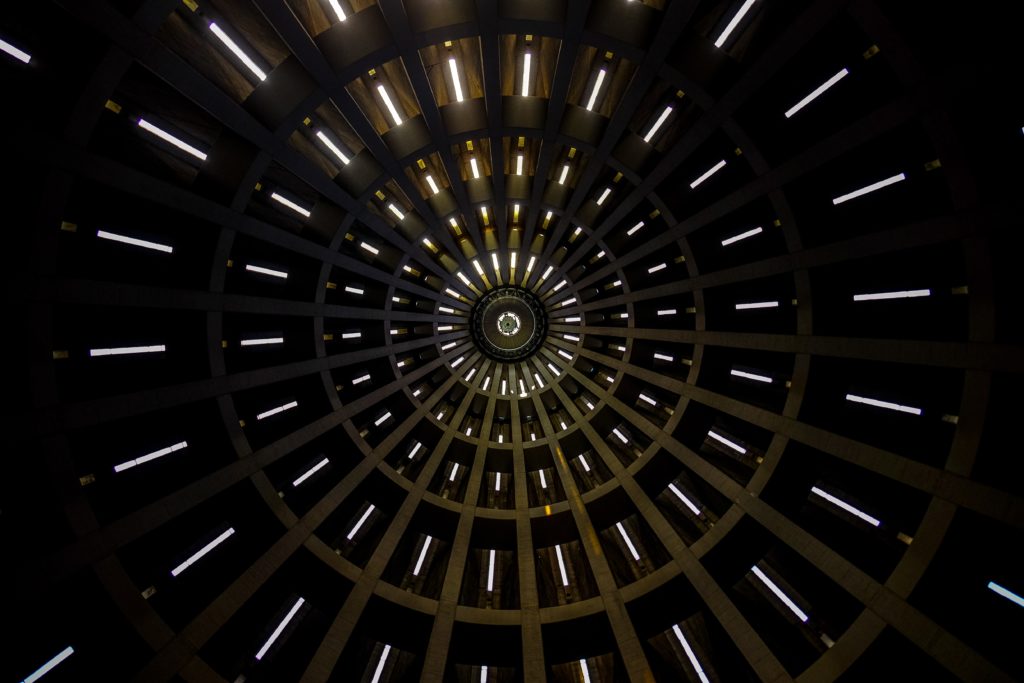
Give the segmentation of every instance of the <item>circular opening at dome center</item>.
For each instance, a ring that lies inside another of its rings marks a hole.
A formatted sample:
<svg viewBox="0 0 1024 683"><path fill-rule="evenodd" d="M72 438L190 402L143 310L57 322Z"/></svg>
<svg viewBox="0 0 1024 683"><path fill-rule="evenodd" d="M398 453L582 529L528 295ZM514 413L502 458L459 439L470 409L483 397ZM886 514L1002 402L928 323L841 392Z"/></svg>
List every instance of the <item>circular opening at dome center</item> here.
<svg viewBox="0 0 1024 683"><path fill-rule="evenodd" d="M473 340L482 352L493 359L507 361L518 361L531 356L542 343L547 333L547 315L543 304L530 290L512 286L506 286L494 289L484 294L476 303L471 313L471 332Z"/></svg>

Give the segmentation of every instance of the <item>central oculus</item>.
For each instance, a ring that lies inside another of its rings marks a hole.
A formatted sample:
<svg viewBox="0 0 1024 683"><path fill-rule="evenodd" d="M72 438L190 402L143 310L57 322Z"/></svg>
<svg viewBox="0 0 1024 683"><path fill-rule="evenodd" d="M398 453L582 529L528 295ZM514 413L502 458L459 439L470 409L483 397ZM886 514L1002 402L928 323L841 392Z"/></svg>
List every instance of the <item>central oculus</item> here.
<svg viewBox="0 0 1024 683"><path fill-rule="evenodd" d="M539 347L547 334L547 314L539 299L530 291L515 286L503 286L485 293L475 304L471 313L471 333L476 346L490 358L503 361L517 361L530 357Z"/></svg>

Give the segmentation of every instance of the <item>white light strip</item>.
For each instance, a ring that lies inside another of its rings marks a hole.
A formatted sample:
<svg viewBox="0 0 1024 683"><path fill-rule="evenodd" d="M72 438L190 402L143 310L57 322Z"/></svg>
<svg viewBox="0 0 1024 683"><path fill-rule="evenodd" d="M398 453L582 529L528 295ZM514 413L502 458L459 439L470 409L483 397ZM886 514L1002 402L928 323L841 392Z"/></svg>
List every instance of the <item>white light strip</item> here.
<svg viewBox="0 0 1024 683"><path fill-rule="evenodd" d="M445 351L454 347L458 344L457 343L453 341L441 346L441 351Z"/></svg>
<svg viewBox="0 0 1024 683"><path fill-rule="evenodd" d="M617 522L616 526L619 532L626 544L635 561L639 561L640 557L636 549L623 526L621 522Z"/></svg>
<svg viewBox="0 0 1024 683"><path fill-rule="evenodd" d="M542 281L547 279L552 272L553 270L553 266L548 266L548 267L544 272L540 278Z"/></svg>
<svg viewBox="0 0 1024 683"><path fill-rule="evenodd" d="M613 428L612 433L624 444L629 444L629 439L621 433L618 428Z"/></svg>
<svg viewBox="0 0 1024 683"><path fill-rule="evenodd" d="M25 64L30 63L31 55L15 47L4 40L0 39L0 50Z"/></svg>
<svg viewBox="0 0 1024 683"><path fill-rule="evenodd" d="M402 120L386 89L383 85L378 85L377 88L378 92L383 100L396 126L401 125Z"/></svg>
<svg viewBox="0 0 1024 683"><path fill-rule="evenodd" d="M564 185L567 178L571 167L567 163L563 165L558 182L559 185Z"/></svg>
<svg viewBox="0 0 1024 683"><path fill-rule="evenodd" d="M586 108L588 111L592 111L607 73L606 68L601 68L598 73L594 85L587 103Z"/></svg>
<svg viewBox="0 0 1024 683"><path fill-rule="evenodd" d="M412 450L408 456L408 459L413 459L423 446L423 444L417 441Z"/></svg>
<svg viewBox="0 0 1024 683"><path fill-rule="evenodd" d="M360 242L360 247L365 250L374 255L378 255L380 250L365 242Z"/></svg>
<svg viewBox="0 0 1024 683"><path fill-rule="evenodd" d="M710 683L710 682L691 647L685 638L678 625L673 625L672 629L678 640L682 646L687 657L702 683Z"/></svg>
<svg viewBox="0 0 1024 683"><path fill-rule="evenodd" d="M214 22L210 22L209 28L234 55L261 81L266 80L266 75L248 55Z"/></svg>
<svg viewBox="0 0 1024 683"><path fill-rule="evenodd" d="M606 187L596 202L598 206L602 205L611 193L611 187Z"/></svg>
<svg viewBox="0 0 1024 683"><path fill-rule="evenodd" d="M256 419L261 420L266 418L283 412L293 408L299 404L296 400L291 402L256 415Z"/></svg>
<svg viewBox="0 0 1024 683"><path fill-rule="evenodd" d="M562 583L565 587L569 586L569 582L562 554L560 548L557 544L555 547L556 555L561 577Z"/></svg>
<svg viewBox="0 0 1024 683"><path fill-rule="evenodd" d="M389 411L374 421L375 426L379 426L391 418L392 415L390 411Z"/></svg>
<svg viewBox="0 0 1024 683"><path fill-rule="evenodd" d="M846 511L876 527L880 526L881 522L877 519L849 504L815 486L811 488L811 492L819 496L832 503L838 507Z"/></svg>
<svg viewBox="0 0 1024 683"><path fill-rule="evenodd" d="M465 358L464 356L460 356L460 357L451 363L452 367L455 368L459 366L464 360Z"/></svg>
<svg viewBox="0 0 1024 683"><path fill-rule="evenodd" d="M674 358L675 357L659 353L654 353L653 355L654 359L659 360L670 362L674 362Z"/></svg>
<svg viewBox="0 0 1024 683"><path fill-rule="evenodd" d="M89 354L92 357L128 355L161 352L166 351L166 345L151 345L147 346L125 347L90 349Z"/></svg>
<svg viewBox="0 0 1024 683"><path fill-rule="evenodd" d="M560 371L551 363L549 362L546 364L548 368L556 377L561 375Z"/></svg>
<svg viewBox="0 0 1024 683"><path fill-rule="evenodd" d="M699 177L690 183L690 188L693 189L700 185L726 165L726 160L721 160Z"/></svg>
<svg viewBox="0 0 1024 683"><path fill-rule="evenodd" d="M183 441L117 465L113 468L115 473L121 472L131 468L159 458L187 447L187 442Z"/></svg>
<svg viewBox="0 0 1024 683"><path fill-rule="evenodd" d="M771 377L759 375L735 369L731 369L730 373L731 375L765 383L772 383L773 379Z"/></svg>
<svg viewBox="0 0 1024 683"><path fill-rule="evenodd" d="M527 51L524 53L523 66L523 73L521 89L521 96L529 96L530 75L531 59L531 53Z"/></svg>
<svg viewBox="0 0 1024 683"><path fill-rule="evenodd" d="M848 69L844 68L838 72L827 80L785 112L785 116L787 119L791 117L842 79L849 74Z"/></svg>
<svg viewBox="0 0 1024 683"><path fill-rule="evenodd" d="M439 194L440 190L435 181L431 175L428 174L424 177L433 194L435 195Z"/></svg>
<svg viewBox="0 0 1024 683"><path fill-rule="evenodd" d="M171 575L175 577L179 575L226 540L236 532L233 528L229 528L207 544L171 571Z"/></svg>
<svg viewBox="0 0 1024 683"><path fill-rule="evenodd" d="M487 390L490 384L492 377L488 376L484 378L484 382L482 388L485 392Z"/></svg>
<svg viewBox="0 0 1024 683"><path fill-rule="evenodd" d="M657 401L654 399L642 393L638 394L638 399L639 399L653 406L657 406Z"/></svg>
<svg viewBox="0 0 1024 683"><path fill-rule="evenodd" d="M987 585L988 588L997 594L1024 608L1024 598L1004 587L990 580Z"/></svg>
<svg viewBox="0 0 1024 683"><path fill-rule="evenodd" d="M364 291L363 289L350 286L345 286L343 291L350 293L358 295L363 295Z"/></svg>
<svg viewBox="0 0 1024 683"><path fill-rule="evenodd" d="M767 588L787 606L802 622L807 622L809 618L806 613L801 610L772 580L768 578L760 568L755 566L750 569L764 584Z"/></svg>
<svg viewBox="0 0 1024 683"><path fill-rule="evenodd" d="M117 234L102 230L97 230L97 237L99 238L149 249L166 253L173 253L173 247L153 242L130 237Z"/></svg>
<svg viewBox="0 0 1024 683"><path fill-rule="evenodd" d="M749 11L756 0L746 0L737 12L729 22L723 31L715 41L715 46L720 49L743 18Z"/></svg>
<svg viewBox="0 0 1024 683"><path fill-rule="evenodd" d="M931 295L930 289L921 289L917 290L911 290L864 294L853 295L853 301L867 301L911 298L926 297Z"/></svg>
<svg viewBox="0 0 1024 683"><path fill-rule="evenodd" d="M338 0L329 0L329 4L337 17L339 21L345 21L347 17L345 13Z"/></svg>
<svg viewBox="0 0 1024 683"><path fill-rule="evenodd" d="M563 349L559 349L557 353L562 356L568 360L572 360L572 354L568 352Z"/></svg>
<svg viewBox="0 0 1024 683"><path fill-rule="evenodd" d="M626 232L627 236L631 236L640 229L644 226L644 221L640 221Z"/></svg>
<svg viewBox="0 0 1024 683"><path fill-rule="evenodd" d="M578 336L565 333L564 335L563 333L563 338L567 340L576 342L580 341Z"/></svg>
<svg viewBox="0 0 1024 683"><path fill-rule="evenodd" d="M316 136L344 165L348 165L350 162L350 158L342 152L340 148L322 131L317 131Z"/></svg>
<svg viewBox="0 0 1024 683"><path fill-rule="evenodd" d="M487 592L492 592L493 590L495 559L496 550L491 549L489 552L489 562L487 580Z"/></svg>
<svg viewBox="0 0 1024 683"><path fill-rule="evenodd" d="M581 670L583 681L583 683L591 683L587 666L585 659L580 659L579 663Z"/></svg>
<svg viewBox="0 0 1024 683"><path fill-rule="evenodd" d="M885 401L863 397L851 394L848 394L844 397L849 401L873 406L916 415L921 415L923 411L919 408L907 406Z"/></svg>
<svg viewBox="0 0 1024 683"><path fill-rule="evenodd" d="M453 83L456 101L461 102L463 101L463 93L459 77L457 63L455 58L449 58L448 62Z"/></svg>
<svg viewBox="0 0 1024 683"><path fill-rule="evenodd" d="M498 256L496 252L492 252L491 257L493 270L494 269L497 273L500 269L500 264Z"/></svg>
<svg viewBox="0 0 1024 683"><path fill-rule="evenodd" d="M902 181L906 179L906 175L903 172L883 180L876 182L849 193L837 197L832 200L833 205L837 205L862 196Z"/></svg>
<svg viewBox="0 0 1024 683"><path fill-rule="evenodd" d="M275 270L250 264L248 264L244 267L246 271L276 277L287 280L288 274L287 272Z"/></svg>
<svg viewBox="0 0 1024 683"><path fill-rule="evenodd" d="M23 683L34 683L69 657L74 653L73 647L69 646L63 650L31 674L24 679ZM2 40L0 44L5 45Z"/></svg>
<svg viewBox="0 0 1024 683"><path fill-rule="evenodd" d="M757 227L721 241L722 246L726 246L755 235L762 233L763 231L761 227Z"/></svg>
<svg viewBox="0 0 1024 683"><path fill-rule="evenodd" d="M519 154L516 158L516 175L522 176L523 174L524 154Z"/></svg>
<svg viewBox="0 0 1024 683"><path fill-rule="evenodd" d="M405 214L393 203L388 203L387 208L396 218L400 221L404 220Z"/></svg>
<svg viewBox="0 0 1024 683"><path fill-rule="evenodd" d="M470 157L470 166L472 175L474 179L479 179L480 177L479 169L477 161L475 157Z"/></svg>
<svg viewBox="0 0 1024 683"><path fill-rule="evenodd" d="M391 645L385 645L378 663L375 670L371 683L379 683L380 677L391 649Z"/></svg>
<svg viewBox="0 0 1024 683"><path fill-rule="evenodd" d="M671 492L695 515L699 516L701 513L700 509L686 496L676 487L674 483L670 483L668 487Z"/></svg>
<svg viewBox="0 0 1024 683"><path fill-rule="evenodd" d="M544 470L538 470L539 477L542 489L547 489L547 484L545 475Z"/></svg>
<svg viewBox="0 0 1024 683"><path fill-rule="evenodd" d="M495 485L495 491L498 492L501 490L501 472L496 472ZM501 443L501 438L502 436L499 432L499 443Z"/></svg>
<svg viewBox="0 0 1024 683"><path fill-rule="evenodd" d="M257 653L255 658L260 661L294 617L305 601L303 597L299 597L293 605L286 615L274 630L270 636Z"/></svg>
<svg viewBox="0 0 1024 683"><path fill-rule="evenodd" d="M667 268L667 263L662 263L648 269L648 273L651 274L655 273Z"/></svg>
<svg viewBox="0 0 1024 683"><path fill-rule="evenodd" d="M480 677L480 683L487 683L487 677L488 669L487 665L482 665L480 671L481 676Z"/></svg>
<svg viewBox="0 0 1024 683"><path fill-rule="evenodd" d="M664 123L673 110L672 106L668 104L643 139L645 142L649 143L653 137Z"/></svg>
<svg viewBox="0 0 1024 683"><path fill-rule="evenodd" d="M202 161L207 160L207 154L164 130L145 120L140 118L137 125L144 130L169 143L179 149Z"/></svg>
<svg viewBox="0 0 1024 683"><path fill-rule="evenodd" d="M657 311L657 315L660 316L674 315L677 313L677 309L662 309Z"/></svg>
<svg viewBox="0 0 1024 683"><path fill-rule="evenodd" d="M245 347L253 346L272 345L280 344L284 343L284 337L275 337L273 338L264 338L244 339L240 341L240 346Z"/></svg>
<svg viewBox="0 0 1024 683"><path fill-rule="evenodd" d="M439 306L439 311L442 313L450 314L454 314L455 313L455 309L448 307L443 306Z"/></svg>
<svg viewBox="0 0 1024 683"><path fill-rule="evenodd" d="M423 564L427 551L432 540L432 536L427 536L420 553L412 573L414 576L418 576Z"/></svg>
<svg viewBox="0 0 1024 683"><path fill-rule="evenodd" d="M738 303L734 306L736 310L747 310L758 309L775 308L779 307L779 301L766 301L764 302L760 302Z"/></svg>
<svg viewBox="0 0 1024 683"><path fill-rule="evenodd" d="M346 536L347 540L351 541L376 507L372 504L370 504L353 527Z"/></svg>
<svg viewBox="0 0 1024 683"><path fill-rule="evenodd" d="M563 307L571 305L577 302L575 297L572 297L560 303L560 305Z"/></svg>
<svg viewBox="0 0 1024 683"><path fill-rule="evenodd" d="M536 257L535 256L531 256L526 269L527 273L533 272L532 271L536 261Z"/></svg>
<svg viewBox="0 0 1024 683"><path fill-rule="evenodd" d="M536 382L540 387L544 387L545 386L538 373L534 372L533 375Z"/></svg>
<svg viewBox="0 0 1024 683"><path fill-rule="evenodd" d="M355 385L371 379L370 373L363 375L353 379L351 384Z"/></svg>
<svg viewBox="0 0 1024 683"><path fill-rule="evenodd" d="M590 473L591 469L584 455L581 454L579 457L580 460L585 472Z"/></svg>
<svg viewBox="0 0 1024 683"><path fill-rule="evenodd" d="M741 454L746 454L747 449L732 441L712 431L709 431L707 436L725 445Z"/></svg>
<svg viewBox="0 0 1024 683"><path fill-rule="evenodd" d="M319 471L328 465L330 461L325 457L295 480L291 483L293 487L297 487L303 483Z"/></svg>
<svg viewBox="0 0 1024 683"><path fill-rule="evenodd" d="M361 332L346 332L341 335L342 339L357 339L361 338Z"/></svg>

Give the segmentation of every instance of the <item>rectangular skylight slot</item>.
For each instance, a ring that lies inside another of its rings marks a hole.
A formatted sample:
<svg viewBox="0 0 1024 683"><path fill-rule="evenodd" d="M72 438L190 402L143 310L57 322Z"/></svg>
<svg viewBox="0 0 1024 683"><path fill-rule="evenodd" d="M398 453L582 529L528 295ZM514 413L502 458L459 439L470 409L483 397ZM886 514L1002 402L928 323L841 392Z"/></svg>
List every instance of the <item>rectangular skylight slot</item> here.
<svg viewBox="0 0 1024 683"><path fill-rule="evenodd" d="M562 356L568 360L572 360L572 354L568 352L563 349L559 349L557 353Z"/></svg>
<svg viewBox="0 0 1024 683"><path fill-rule="evenodd" d="M440 306L439 308L439 312L447 314L453 314L455 313L455 309L448 307L444 306Z"/></svg>
<svg viewBox="0 0 1024 683"><path fill-rule="evenodd" d="M587 666L585 659L580 659L579 663L583 680L583 683L591 683Z"/></svg>
<svg viewBox="0 0 1024 683"><path fill-rule="evenodd" d="M385 645L371 681L371 683L379 683L381 674L382 674L386 661L391 649L391 645Z"/></svg>
<svg viewBox="0 0 1024 683"><path fill-rule="evenodd" d="M667 268L667 263L662 263L648 269L648 273L651 274L655 273Z"/></svg>
<svg viewBox="0 0 1024 683"><path fill-rule="evenodd" d="M402 120L385 87L381 83L377 87L378 92L384 102L387 109L391 116L393 121L396 126L401 125Z"/></svg>
<svg viewBox="0 0 1024 683"><path fill-rule="evenodd" d="M365 250L374 255L378 255L380 250L365 242L360 242L360 247Z"/></svg>
<svg viewBox="0 0 1024 683"><path fill-rule="evenodd" d="M316 136L344 165L348 165L350 162L350 158L322 131L317 131Z"/></svg>
<svg viewBox="0 0 1024 683"><path fill-rule="evenodd" d="M456 102L462 102L464 98L462 88L459 77L457 63L455 58L449 58L448 62L451 76L455 93Z"/></svg>
<svg viewBox="0 0 1024 683"><path fill-rule="evenodd" d="M644 221L640 221L632 227L626 232L627 236L631 236L644 226Z"/></svg>
<svg viewBox="0 0 1024 683"><path fill-rule="evenodd" d="M741 454L745 454L748 450L735 442L727 438L720 435L713 431L708 431L708 437L716 441Z"/></svg>
<svg viewBox="0 0 1024 683"><path fill-rule="evenodd" d="M591 470L589 464L584 455L580 454L579 458L583 467L585 471L589 473Z"/></svg>
<svg viewBox="0 0 1024 683"><path fill-rule="evenodd" d="M550 362L546 364L548 368L556 377L561 375L560 371Z"/></svg>
<svg viewBox="0 0 1024 683"><path fill-rule="evenodd" d="M507 380L503 379L502 378L501 387L501 394L504 395L508 393L507 390Z"/></svg>
<svg viewBox="0 0 1024 683"><path fill-rule="evenodd" d="M353 385L359 384L363 382L371 379L371 375L368 373L363 375L362 375L353 379L352 382Z"/></svg>
<svg viewBox="0 0 1024 683"><path fill-rule="evenodd" d="M485 392L487 390L491 381L491 377L487 376L486 378L485 376L484 382L482 388Z"/></svg>
<svg viewBox="0 0 1024 683"><path fill-rule="evenodd" d="M503 443L503 434L499 433L498 436L498 442L499 444Z"/></svg>
<svg viewBox="0 0 1024 683"><path fill-rule="evenodd" d="M577 323L581 321L581 317L579 316L572 316L565 318L565 322L568 323Z"/></svg>
<svg viewBox="0 0 1024 683"><path fill-rule="evenodd" d="M622 284L621 280L615 280L612 284L611 286L613 287L617 287L622 285Z"/></svg>
<svg viewBox="0 0 1024 683"><path fill-rule="evenodd" d="M490 549L489 552L488 572L487 579L487 592L493 592L493 591L495 556L496 552L494 549ZM482 679L486 677L486 667L483 668L482 675Z"/></svg>
<svg viewBox="0 0 1024 683"><path fill-rule="evenodd" d="M34 683L40 679L49 672L69 657L74 653L73 647L68 646L24 679L23 683ZM0 46L6 46L7 44L0 40ZM6 53L6 48L3 49Z"/></svg>
<svg viewBox="0 0 1024 683"><path fill-rule="evenodd" d="M619 351L624 353L626 351L626 347L622 345L616 344L612 344L608 346L610 349Z"/></svg>
<svg viewBox="0 0 1024 683"><path fill-rule="evenodd" d="M411 451L408 456L408 459L413 459L416 455L423 447L422 443L416 441L416 443Z"/></svg>
<svg viewBox="0 0 1024 683"><path fill-rule="evenodd" d="M345 286L344 289L345 292L354 294L359 295L364 295L364 290L360 288L349 286Z"/></svg>
<svg viewBox="0 0 1024 683"><path fill-rule="evenodd" d="M456 299L460 299L461 295L453 290L449 288L446 288L445 293L452 297Z"/></svg>
<svg viewBox="0 0 1024 683"><path fill-rule="evenodd" d="M516 158L516 175L522 176L524 168L524 154L519 154Z"/></svg>
<svg viewBox="0 0 1024 683"><path fill-rule="evenodd" d="M611 193L611 187L605 187L600 196L596 201L598 206L604 205L603 204Z"/></svg>
<svg viewBox="0 0 1024 683"><path fill-rule="evenodd" d="M993 581L989 581L987 587L994 592L999 595L1024 608L1024 598L997 583Z"/></svg>
<svg viewBox="0 0 1024 683"><path fill-rule="evenodd" d="M497 492L501 490L501 472L496 472L495 487L495 491ZM498 435L501 437L501 434ZM501 442L499 439L499 443Z"/></svg>
<svg viewBox="0 0 1024 683"><path fill-rule="evenodd" d="M153 460L157 459L187 447L187 442L183 441L172 445L128 461L119 464L114 467L114 472L118 473Z"/></svg>
<svg viewBox="0 0 1024 683"><path fill-rule="evenodd" d="M532 271L536 261L536 257L535 256L531 256L526 269L527 273L533 272Z"/></svg>
<svg viewBox="0 0 1024 683"><path fill-rule="evenodd" d="M931 292L930 289L921 289L917 290L910 290L863 294L853 295L853 301L868 301L898 299L925 297L930 296Z"/></svg>
<svg viewBox="0 0 1024 683"><path fill-rule="evenodd" d="M595 255L594 259L596 260L604 257L606 252L602 250Z"/></svg>
<svg viewBox="0 0 1024 683"><path fill-rule="evenodd" d="M420 387L412 392L412 394L414 397L418 397L418 396L422 391L422 389Z"/></svg>
<svg viewBox="0 0 1024 683"><path fill-rule="evenodd" d="M525 97L529 96L530 76L531 62L532 58L531 53L528 51L524 53L523 66L523 72L521 88L521 96Z"/></svg>
<svg viewBox="0 0 1024 683"><path fill-rule="evenodd" d="M683 494L681 490L676 487L674 483L670 483L668 487L671 492L695 515L700 516L700 510L687 496Z"/></svg>
<svg viewBox="0 0 1024 683"><path fill-rule="evenodd" d="M284 630L304 603L304 598L299 597L282 620L273 631L270 636L257 653L255 657L257 660L261 660L279 637Z"/></svg>
<svg viewBox="0 0 1024 683"><path fill-rule="evenodd" d="M266 275L283 279L287 279L288 273L286 272L258 266L251 264L247 264L244 270L251 272Z"/></svg>
<svg viewBox="0 0 1024 683"><path fill-rule="evenodd" d="M916 415L921 415L923 411L919 408L907 406L885 401L863 397L851 394L848 394L844 397L849 401L906 413Z"/></svg>
<svg viewBox="0 0 1024 683"><path fill-rule="evenodd" d="M397 362L397 367L401 368L405 366L409 363L409 359L404 359Z"/></svg>
<svg viewBox="0 0 1024 683"><path fill-rule="evenodd" d="M470 282L467 276L460 271L456 273L457 276L465 285L470 286Z"/></svg>
<svg viewBox="0 0 1024 683"><path fill-rule="evenodd" d="M744 239L759 234L763 231L761 227L757 227L721 241L722 246L727 246Z"/></svg>
<svg viewBox="0 0 1024 683"><path fill-rule="evenodd" d="M90 349L89 353L90 357L129 355L163 352L166 351L166 345L157 345L125 347Z"/></svg>
<svg viewBox="0 0 1024 683"><path fill-rule="evenodd" d="M457 344L458 343L453 341L448 343L444 345L442 345L441 350L444 351L452 348L456 346Z"/></svg>
<svg viewBox="0 0 1024 683"><path fill-rule="evenodd" d="M648 144L664 123L673 110L672 106L668 104L643 139Z"/></svg>
<svg viewBox="0 0 1024 683"><path fill-rule="evenodd" d="M361 338L361 332L346 332L341 334L342 339L357 339Z"/></svg>
<svg viewBox="0 0 1024 683"><path fill-rule="evenodd" d="M478 166L476 158L472 157L470 160L470 164L472 175L474 179L479 179L480 175Z"/></svg>
<svg viewBox="0 0 1024 683"><path fill-rule="evenodd" d="M545 478L544 470L538 470L539 476L540 481L542 489L546 489L547 487L546 476Z"/></svg>
<svg viewBox="0 0 1024 683"><path fill-rule="evenodd" d="M560 305L563 307L576 303L576 297L572 297L560 303Z"/></svg>
<svg viewBox="0 0 1024 683"><path fill-rule="evenodd" d="M435 195L439 194L440 190L435 181L431 175L428 174L424 177L433 194Z"/></svg>
<svg viewBox="0 0 1024 683"><path fill-rule="evenodd" d="M745 0L744 3L728 23L714 43L717 48L721 48L754 4L755 0Z"/></svg>
<svg viewBox="0 0 1024 683"><path fill-rule="evenodd" d="M379 426L385 422L392 417L390 410L374 421L374 426Z"/></svg>
<svg viewBox="0 0 1024 683"><path fill-rule="evenodd" d="M488 666L483 664L480 668L480 683L487 683ZM492 553L495 551L491 551Z"/></svg>
<svg viewBox="0 0 1024 683"><path fill-rule="evenodd" d="M0 40L0 51L5 53L23 63L27 64L31 59L31 55L15 47L6 41L1 39Z"/></svg>
<svg viewBox="0 0 1024 683"><path fill-rule="evenodd" d="M652 406L657 406L657 401L654 399L642 393L638 394L638 399L639 399L647 403Z"/></svg>
<svg viewBox="0 0 1024 683"><path fill-rule="evenodd" d="M691 665L698 676L701 683L710 683L710 682L695 654L692 648L685 638L681 630L678 625L672 625L673 632L682 646L687 657Z"/></svg>
<svg viewBox="0 0 1024 683"><path fill-rule="evenodd" d="M453 327L452 325L439 325L438 327L438 331L441 332L450 331L454 328Z"/></svg>
<svg viewBox="0 0 1024 683"><path fill-rule="evenodd" d="M871 184L849 193L837 197L832 200L833 205L837 205L862 196L902 181L906 179L906 175L903 172L877 182Z"/></svg>
<svg viewBox="0 0 1024 683"><path fill-rule="evenodd" d="M720 170L726 166L726 160L720 160L700 176L690 183L690 188L693 189L700 185Z"/></svg>
<svg viewBox="0 0 1024 683"><path fill-rule="evenodd" d="M455 368L459 366L464 360L464 356L460 356L460 357L451 363L452 367Z"/></svg>
<svg viewBox="0 0 1024 683"><path fill-rule="evenodd" d="M586 105L587 111L592 111L607 73L606 68L601 68L598 73Z"/></svg>
<svg viewBox="0 0 1024 683"><path fill-rule="evenodd" d="M661 309L657 311L657 316L663 316L674 315L677 313L677 309Z"/></svg>
<svg viewBox="0 0 1024 683"><path fill-rule="evenodd" d="M526 391L525 384L523 379L519 379L518 381L521 395L524 396L526 395Z"/></svg>
<svg viewBox="0 0 1024 683"><path fill-rule="evenodd" d="M244 339L240 341L240 346L244 347L270 345L284 344L284 337L273 337L271 338L258 338Z"/></svg>
<svg viewBox="0 0 1024 683"><path fill-rule="evenodd" d="M571 167L567 163L563 165L558 182L559 185L564 185L567 178Z"/></svg>
<svg viewBox="0 0 1024 683"><path fill-rule="evenodd" d="M466 381L470 381L472 379L476 372L477 368L476 369L475 367L470 369L466 376Z"/></svg>
<svg viewBox="0 0 1024 683"><path fill-rule="evenodd" d="M624 444L629 444L629 439L617 428L613 428L612 433Z"/></svg>
<svg viewBox="0 0 1024 683"><path fill-rule="evenodd" d="M563 338L567 340L577 342L579 341L579 337L571 334L565 333L564 335L563 333Z"/></svg>
<svg viewBox="0 0 1024 683"><path fill-rule="evenodd" d="M739 377L765 383L772 383L772 378L767 376L759 375L735 369L731 369L729 373L733 376Z"/></svg>
<svg viewBox="0 0 1024 683"><path fill-rule="evenodd" d="M296 487L300 485L329 464L329 459L325 457L292 482L292 486Z"/></svg>
<svg viewBox="0 0 1024 683"><path fill-rule="evenodd" d="M230 528L220 534L214 539L205 545L198 551L176 567L171 572L172 576L177 577L189 567L196 563L203 557L209 553L235 533L234 528Z"/></svg>
<svg viewBox="0 0 1024 683"><path fill-rule="evenodd" d="M775 308L779 307L779 301L766 301L762 302L757 302L739 303L735 304L735 310L747 310L760 309Z"/></svg>
<svg viewBox="0 0 1024 683"><path fill-rule="evenodd" d="M195 147L185 142L172 134L141 118L138 121L138 126L175 147L202 161L207 160L207 154Z"/></svg>
<svg viewBox="0 0 1024 683"><path fill-rule="evenodd" d="M432 537L428 535L423 545L412 573L414 576L418 576L421 569L428 549L432 540ZM457 463L456 468L457 470Z"/></svg>
<svg viewBox="0 0 1024 683"><path fill-rule="evenodd" d="M584 403L588 408L588 410L593 410L594 406L588 399L584 399Z"/></svg>
<svg viewBox="0 0 1024 683"><path fill-rule="evenodd" d="M510 269L515 270L517 263L517 252L510 252Z"/></svg>
<svg viewBox="0 0 1024 683"><path fill-rule="evenodd" d="M785 118L790 118L811 102L821 95L850 73L847 68L843 68L827 80L785 112Z"/></svg>
<svg viewBox="0 0 1024 683"><path fill-rule="evenodd" d="M483 276L484 274L483 269L478 260L474 259L472 262L472 265L479 275Z"/></svg>
<svg viewBox="0 0 1024 683"><path fill-rule="evenodd" d="M849 513L876 527L880 526L880 521L837 497L824 491L816 486L811 488L811 492L821 497Z"/></svg>
<svg viewBox="0 0 1024 683"><path fill-rule="evenodd" d="M220 41L256 76L261 81L266 80L266 75L257 65L252 58L248 55L214 22L209 22L209 28Z"/></svg>
<svg viewBox="0 0 1024 683"><path fill-rule="evenodd" d="M329 3L337 18L341 22L345 21L347 17L345 13L338 0L329 0Z"/></svg>
<svg viewBox="0 0 1024 683"><path fill-rule="evenodd" d="M373 504L370 504L353 527L346 536L347 540L351 541L358 532L361 527L366 521L375 508Z"/></svg>
<svg viewBox="0 0 1024 683"><path fill-rule="evenodd" d="M549 265L542 275L541 278L542 281L547 279L552 272L554 267Z"/></svg>
<svg viewBox="0 0 1024 683"><path fill-rule="evenodd" d="M545 386L538 373L535 372L533 375L535 381L539 387L543 387Z"/></svg>
<svg viewBox="0 0 1024 683"><path fill-rule="evenodd" d="M492 252L491 254L492 266L495 271L498 272L500 268L500 263L496 252Z"/></svg>
<svg viewBox="0 0 1024 683"><path fill-rule="evenodd" d="M640 557L636 549L626 531L621 522L617 522L616 526L628 548L630 553L635 561L639 561Z"/></svg>
<svg viewBox="0 0 1024 683"><path fill-rule="evenodd" d="M809 618L806 613L801 610L759 567L755 566L750 569L754 574L775 596L781 600L800 621L807 622Z"/></svg>
<svg viewBox="0 0 1024 683"><path fill-rule="evenodd" d="M450 482L454 482L459 468L459 463L454 463L449 479Z"/></svg>
<svg viewBox="0 0 1024 683"><path fill-rule="evenodd" d="M298 403L297 401L292 401L288 403L274 408L259 414L255 417L258 421L281 413L291 409L297 407Z"/></svg>
<svg viewBox="0 0 1024 683"><path fill-rule="evenodd" d="M387 206L388 210L400 221L404 220L404 213L393 203L389 203Z"/></svg>
<svg viewBox="0 0 1024 683"><path fill-rule="evenodd" d="M563 558L560 548L557 544L555 548L557 560L558 564L563 587L569 587L569 582Z"/></svg>
<svg viewBox="0 0 1024 683"><path fill-rule="evenodd" d="M165 253L173 253L173 247L149 241L121 235L98 229L97 234L98 238L148 249Z"/></svg>

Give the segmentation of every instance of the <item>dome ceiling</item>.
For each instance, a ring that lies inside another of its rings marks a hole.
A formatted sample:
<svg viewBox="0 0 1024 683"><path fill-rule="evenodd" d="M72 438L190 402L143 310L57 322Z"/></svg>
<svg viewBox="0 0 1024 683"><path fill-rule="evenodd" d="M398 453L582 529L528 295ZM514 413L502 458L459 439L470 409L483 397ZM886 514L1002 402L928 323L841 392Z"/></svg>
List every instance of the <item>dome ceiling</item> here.
<svg viewBox="0 0 1024 683"><path fill-rule="evenodd" d="M1013 648L1023 615L1021 465L1012 457L1021 356L1016 321L1020 167L1024 112L1004 91L1016 74L1009 17L959 17L868 0L101 0L29 3L0 9L0 68L11 105L4 111L9 240L10 376L21 406L8 415L11 463L4 486L3 519L9 547L7 677L13 680L366 681L857 681L868 677L1008 681L1023 674Z"/></svg>

